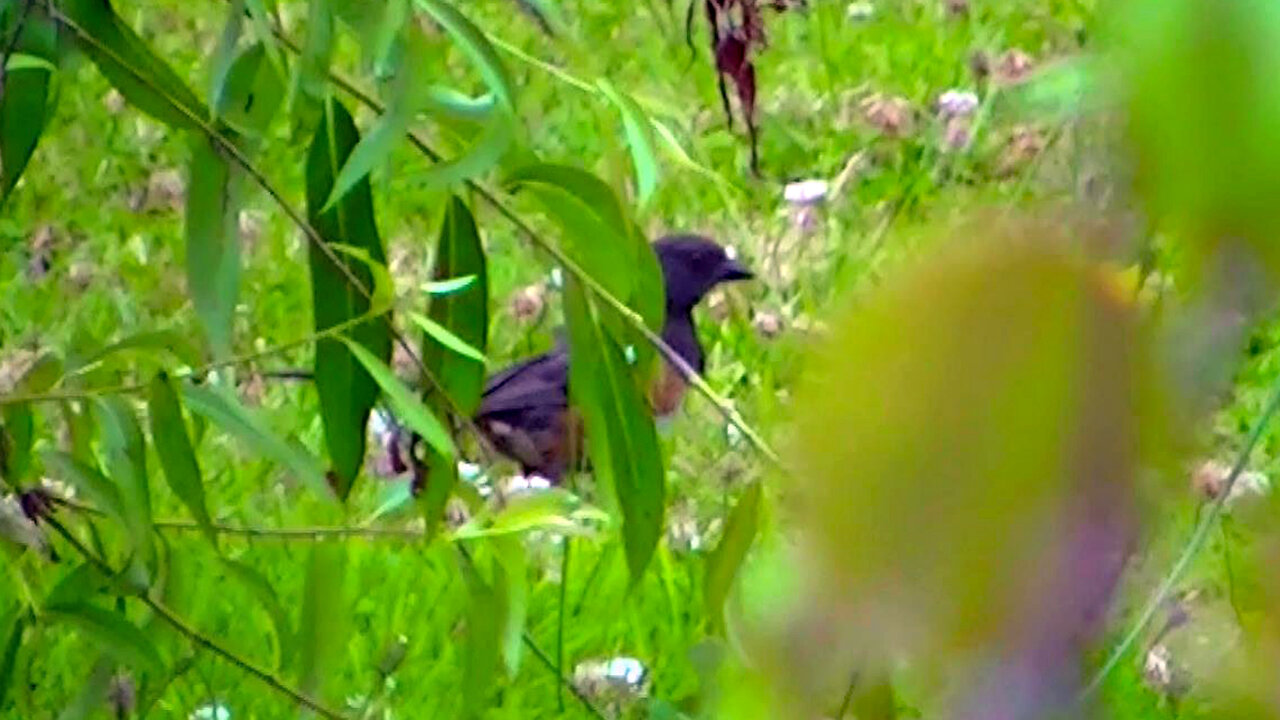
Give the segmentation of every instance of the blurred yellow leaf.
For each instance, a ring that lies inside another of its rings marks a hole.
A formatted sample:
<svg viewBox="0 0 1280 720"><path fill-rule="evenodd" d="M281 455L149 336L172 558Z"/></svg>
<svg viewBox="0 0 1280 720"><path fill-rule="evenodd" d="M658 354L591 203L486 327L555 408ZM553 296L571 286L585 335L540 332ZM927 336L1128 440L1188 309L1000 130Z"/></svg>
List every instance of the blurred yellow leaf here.
<svg viewBox="0 0 1280 720"><path fill-rule="evenodd" d="M1137 475L1170 448L1164 394L1129 292L1117 292L1115 275L1082 260L1057 241L1071 236L1069 227L1047 238L1043 222L1005 227L978 226L987 238L952 245L900 278L833 326L833 339L812 365L797 403L796 463L805 482L801 512L815 555L820 599L815 614L838 618L842 639L884 658L901 651L935 652L988 647L1037 613L1067 623L1063 632L1085 633L1105 600L1137 521ZM834 651L828 642L812 651L829 657Z"/></svg>

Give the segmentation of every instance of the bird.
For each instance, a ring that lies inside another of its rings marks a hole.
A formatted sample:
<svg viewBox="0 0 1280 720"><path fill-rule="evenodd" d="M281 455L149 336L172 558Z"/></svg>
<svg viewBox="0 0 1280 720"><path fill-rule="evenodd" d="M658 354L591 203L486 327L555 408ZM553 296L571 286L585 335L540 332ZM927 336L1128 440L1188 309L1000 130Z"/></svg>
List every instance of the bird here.
<svg viewBox="0 0 1280 720"><path fill-rule="evenodd" d="M473 422L497 452L520 465L524 476L539 476L556 485L577 461L581 453L582 421L569 405L569 349L562 336L551 350L520 361L488 377ZM735 258L732 252L708 237L696 234L670 234L651 243L662 270L665 299L665 317L660 337L688 365L701 374L705 367L705 356L697 335L692 312L709 292L721 284L753 279L755 274ZM649 402L657 421L667 420L678 411L687 385L683 375L664 357L649 393Z"/></svg>

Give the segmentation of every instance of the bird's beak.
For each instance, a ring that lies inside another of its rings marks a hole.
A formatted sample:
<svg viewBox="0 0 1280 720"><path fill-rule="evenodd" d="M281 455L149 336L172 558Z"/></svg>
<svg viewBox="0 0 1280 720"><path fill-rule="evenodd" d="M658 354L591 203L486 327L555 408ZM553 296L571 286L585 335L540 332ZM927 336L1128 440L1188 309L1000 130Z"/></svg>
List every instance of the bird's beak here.
<svg viewBox="0 0 1280 720"><path fill-rule="evenodd" d="M735 259L726 259L722 265L719 277L720 281L724 282L753 279L756 275L745 266Z"/></svg>

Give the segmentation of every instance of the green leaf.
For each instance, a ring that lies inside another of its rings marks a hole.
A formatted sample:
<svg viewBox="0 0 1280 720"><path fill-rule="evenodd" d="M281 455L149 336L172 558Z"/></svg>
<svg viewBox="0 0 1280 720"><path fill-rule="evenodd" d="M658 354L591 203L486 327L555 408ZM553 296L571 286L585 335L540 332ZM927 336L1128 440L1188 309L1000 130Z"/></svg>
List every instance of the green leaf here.
<svg viewBox="0 0 1280 720"><path fill-rule="evenodd" d="M420 286L422 291L429 295L446 295L451 294L470 286L477 281L478 275L467 275L462 277L439 280L434 280L425 282Z"/></svg>
<svg viewBox="0 0 1280 720"><path fill-rule="evenodd" d="M501 570L497 578L497 593L503 609L500 643L501 653L508 676L514 678L518 671L523 648L523 635L526 623L528 606L528 554L521 539L507 536L491 538L489 542L496 556Z"/></svg>
<svg viewBox="0 0 1280 720"><path fill-rule="evenodd" d="M350 115L341 102L331 100L313 141L306 161L306 189L308 220L328 246L335 249L340 245L365 253L365 267L344 263L363 287L377 293L369 263L385 266L385 255L375 222L371 189L367 177L359 180L332 209L319 210L333 189L339 167L349 159L360 138ZM337 480L338 497L345 501L364 461L368 420L378 394L378 385L337 338L329 337L316 342L314 371L327 447ZM314 323L317 333L360 317L376 309L321 248L312 243L309 248ZM388 323L369 320L349 331L364 350L383 363L391 356L391 337Z"/></svg>
<svg viewBox="0 0 1280 720"><path fill-rule="evenodd" d="M515 136L515 118L509 111L498 108L473 143L456 157L438 162L415 177L415 181L427 189L446 188L478 177L496 166L513 143Z"/></svg>
<svg viewBox="0 0 1280 720"><path fill-rule="evenodd" d="M633 584L642 576L662 535L665 497L665 473L656 430L644 392L634 376L622 348L603 328L590 300L576 280L568 278L565 289L565 304L569 330L571 403L582 411L588 451L596 477L616 499L623 515L622 532L627 561Z"/></svg>
<svg viewBox="0 0 1280 720"><path fill-rule="evenodd" d="M318 493L325 497L332 497L332 492L324 477L324 473L317 460L303 448L280 437L264 422L245 409L235 397L224 389L203 385L184 384L181 388L181 393L188 409L204 417L239 439L253 449L284 467L300 481L312 487Z"/></svg>
<svg viewBox="0 0 1280 720"><path fill-rule="evenodd" d="M0 406L0 477L14 488L20 487L31 468L31 451L34 443L35 421L32 405L26 402L18 402ZM37 359L14 385L13 392L17 395L30 395L42 393L54 386L62 374L62 363L56 354L46 352Z"/></svg>
<svg viewBox="0 0 1280 720"><path fill-rule="evenodd" d="M643 207L650 200L658 182L659 170L651 122L645 113L631 97L614 86L606 79L602 78L596 83L606 97L610 99L618 109L622 117L628 144L635 169L639 204Z"/></svg>
<svg viewBox="0 0 1280 720"><path fill-rule="evenodd" d="M340 336L341 340L370 374L385 394L394 414L439 453L451 457L456 456L456 450L449 432L441 422L412 392L395 374L387 364L350 339Z"/></svg>
<svg viewBox="0 0 1280 720"><path fill-rule="evenodd" d="M222 563L232 577L250 592L270 618L276 643L275 647L276 655L274 665L277 669L282 669L285 661L291 650L294 637L290 622L274 588L263 575L251 566L236 560L223 558Z"/></svg>
<svg viewBox="0 0 1280 720"><path fill-rule="evenodd" d="M188 180L185 227L186 243L186 270L188 290L216 357L225 357L231 354L233 317L238 294L240 277L240 250L238 226L239 188L239 174L216 146L212 145L206 135L193 136L191 143L192 155Z"/></svg>
<svg viewBox="0 0 1280 720"><path fill-rule="evenodd" d="M729 516L721 541L707 559L704 582L705 613L714 631L723 631L724 604L740 568L757 534L762 488L758 481L748 486Z"/></svg>
<svg viewBox="0 0 1280 720"><path fill-rule="evenodd" d="M100 653L88 671L78 693L66 705L56 720L84 720L101 708L109 690L112 679L117 671L117 664L112 657Z"/></svg>
<svg viewBox="0 0 1280 720"><path fill-rule="evenodd" d="M53 74L47 69L40 67L10 67L4 74L3 92L0 92L0 206L5 201L32 157L49 115L49 94Z"/></svg>
<svg viewBox="0 0 1280 720"><path fill-rule="evenodd" d="M187 335L173 330L155 330L133 333L68 365L67 375L77 374L97 364L118 353L131 350L159 350L167 352L176 359L192 367L198 367L203 363L198 350Z"/></svg>
<svg viewBox="0 0 1280 720"><path fill-rule="evenodd" d="M333 50L334 36L334 17L329 0L309 0L307 18L305 23L306 33L298 66L290 93L291 103L302 115L329 97L329 71Z"/></svg>
<svg viewBox="0 0 1280 720"><path fill-rule="evenodd" d="M423 330L428 336L453 352L481 363L486 361L484 354L480 351L460 338L443 326L428 318L418 313L410 312L408 317Z"/></svg>
<svg viewBox="0 0 1280 720"><path fill-rule="evenodd" d="M486 348L489 322L487 265L483 244L474 217L462 198L451 195L447 202L431 278L436 281L467 276L474 278L474 283L432 298L427 318L410 315L423 328L422 355L424 366L459 413L470 415L479 405L485 379L484 353ZM457 482L457 468L450 454L431 453L428 458L428 483L422 496L421 505L428 534L433 533L443 515L444 507ZM450 405L438 392L431 392L426 398L431 408L438 413L448 412ZM433 327L446 331L447 335L476 350L476 354L458 353L443 334L430 332Z"/></svg>
<svg viewBox="0 0 1280 720"><path fill-rule="evenodd" d="M248 0L246 2L257 39L267 49L267 56L276 77L283 78L288 74L287 67L272 28L274 21L264 0ZM273 7L276 3L272 0Z"/></svg>
<svg viewBox="0 0 1280 720"><path fill-rule="evenodd" d="M229 0L226 17L218 43L213 52L209 100L211 107L217 109L223 102L222 98L225 91L225 86L232 63L235 59L237 44L242 31L244 15L244 0Z"/></svg>
<svg viewBox="0 0 1280 720"><path fill-rule="evenodd" d="M217 539L206 504L202 476L188 432L180 401L171 381L164 373L159 373L151 382L149 388L149 416L154 445L169 487L188 510L204 531L210 543L217 547Z"/></svg>
<svg viewBox="0 0 1280 720"><path fill-rule="evenodd" d="M362 180L366 180L373 169L383 163L390 155L396 144L403 141L413 118L413 109L393 100L387 112L381 115L368 134L359 141L346 157L335 180L330 182L332 188L324 202L323 211L328 211Z"/></svg>
<svg viewBox="0 0 1280 720"><path fill-rule="evenodd" d="M133 408L120 396L94 399L94 408L101 434L100 446L110 477L118 488L124 514L123 519L133 547L139 554L138 558L148 580L153 576L156 565L156 554L152 535L153 531L149 482L147 473L145 440Z"/></svg>
<svg viewBox="0 0 1280 720"><path fill-rule="evenodd" d="M604 523L608 521L608 514L586 504L564 488L552 488L544 491L521 494L509 499L496 511L484 509L452 533L451 537L456 540L519 534L534 530L543 530L566 534L585 534L587 522Z"/></svg>
<svg viewBox="0 0 1280 720"><path fill-rule="evenodd" d="M490 90L494 92L499 102L509 110L515 110L515 91L508 72L494 48L482 31L452 5L442 0L417 0L417 4L452 37L464 54L474 63Z"/></svg>
<svg viewBox="0 0 1280 720"><path fill-rule="evenodd" d="M63 480L72 484L78 492L122 526L127 524L127 514L119 490L109 479L96 469L75 459L69 454L59 451L50 451L43 455L44 464Z"/></svg>
<svg viewBox="0 0 1280 720"><path fill-rule="evenodd" d="M505 615L502 599L498 591L483 579L471 562L462 561L461 566L462 573L470 592L466 618L466 644L463 650L463 686L462 691L464 707L468 716L476 716L485 706L493 684L495 671L502 650L502 631Z"/></svg>
<svg viewBox="0 0 1280 720"><path fill-rule="evenodd" d="M4 629L2 654L0 654L0 709L4 709L8 699L8 692L13 682L14 672L18 652L22 644L25 628L28 621L28 611L23 605L19 603L6 613L0 627Z"/></svg>
<svg viewBox="0 0 1280 720"><path fill-rule="evenodd" d="M121 614L87 603L46 611L45 616L52 620L64 622L76 628L103 652L136 670L157 673L163 672L164 663L154 645L140 629L131 623Z"/></svg>
<svg viewBox="0 0 1280 720"><path fill-rule="evenodd" d="M307 573L296 647L301 689L310 694L321 694L325 682L336 674L347 642L345 627L347 608L343 598L343 588L346 569L346 548L341 542L326 541L313 544Z"/></svg>
<svg viewBox="0 0 1280 720"><path fill-rule="evenodd" d="M562 165L534 164L511 173L510 183L531 193L564 230L566 254L608 294L639 315L652 332L661 332L665 310L665 297L662 274L656 255L609 186L597 176L580 169ZM602 308L598 319L621 346L635 348L637 369L642 375L652 371L657 353L642 333L611 308Z"/></svg>
<svg viewBox="0 0 1280 720"><path fill-rule="evenodd" d="M208 111L178 75L147 47L145 42L115 14L106 0L67 0L59 4L60 11L85 35L76 34L78 43L112 85L134 106L173 128L202 131L198 119L209 117Z"/></svg>
<svg viewBox="0 0 1280 720"><path fill-rule="evenodd" d="M113 579L105 575L94 565L86 561L81 563L61 577L44 599L44 607L50 609L67 609L88 602L98 595L114 589Z"/></svg>
<svg viewBox="0 0 1280 720"><path fill-rule="evenodd" d="M659 332L663 322L665 303L661 270L654 252L609 185L593 174L570 166L540 163L518 169L509 176L508 183L516 187L528 189L564 230L567 243L566 252L579 266L608 292L640 315L652 331ZM605 320L623 342L640 348L643 366L653 352L647 342L609 315Z"/></svg>
<svg viewBox="0 0 1280 720"><path fill-rule="evenodd" d="M433 84L424 89L424 108L433 113L464 120L481 120L492 117L496 107L496 96L491 92L478 97L473 97L448 86Z"/></svg>
<svg viewBox="0 0 1280 720"><path fill-rule="evenodd" d="M284 99L285 93L284 77L268 59L267 52L262 43L255 43L237 54L229 70L215 106L217 115L240 131L259 136L265 133Z"/></svg>

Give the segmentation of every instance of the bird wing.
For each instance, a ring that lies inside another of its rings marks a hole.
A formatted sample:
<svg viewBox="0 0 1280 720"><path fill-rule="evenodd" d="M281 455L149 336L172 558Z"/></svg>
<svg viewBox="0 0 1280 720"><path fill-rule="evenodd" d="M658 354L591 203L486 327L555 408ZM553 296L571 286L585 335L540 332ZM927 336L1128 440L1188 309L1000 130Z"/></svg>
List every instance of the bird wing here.
<svg viewBox="0 0 1280 720"><path fill-rule="evenodd" d="M489 379L483 393L477 417L482 417L532 408L551 408L568 407L568 352L561 348L531 358L501 371Z"/></svg>

